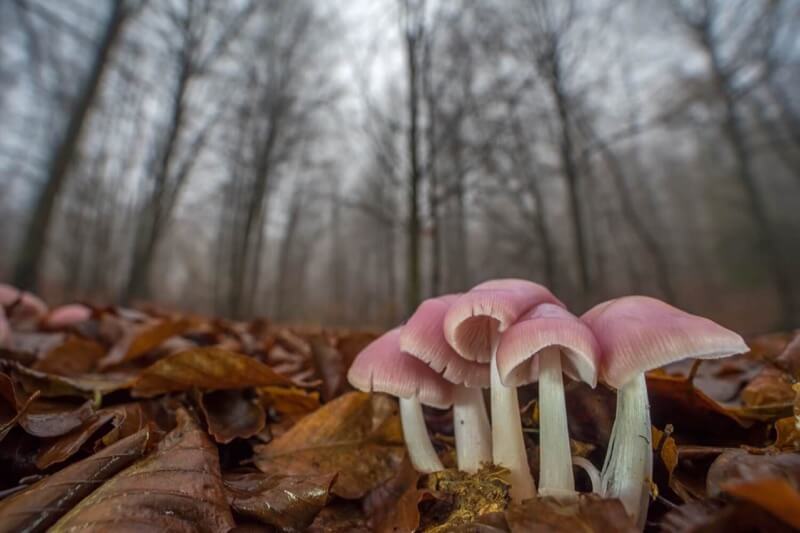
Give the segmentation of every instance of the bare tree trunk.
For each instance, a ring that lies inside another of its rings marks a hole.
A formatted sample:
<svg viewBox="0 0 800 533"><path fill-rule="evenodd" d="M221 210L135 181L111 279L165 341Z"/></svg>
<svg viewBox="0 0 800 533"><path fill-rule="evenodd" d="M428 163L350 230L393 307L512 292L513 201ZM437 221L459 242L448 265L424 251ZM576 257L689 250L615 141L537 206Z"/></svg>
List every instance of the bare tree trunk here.
<svg viewBox="0 0 800 533"><path fill-rule="evenodd" d="M35 203L32 215L22 242L20 253L15 270L14 281L17 286L27 289L35 289L41 271L43 254L54 208L58 197L68 177L70 166L79 147L83 131L114 48L122 35L122 31L130 13L126 8L124 0L115 0L110 15L91 66L88 77L74 105L62 138L49 163L47 182Z"/></svg>
<svg viewBox="0 0 800 533"><path fill-rule="evenodd" d="M720 63L716 48L710 41L710 37L707 32L702 34L700 39L709 61L715 86L723 102L725 114L722 130L733 152L737 165L736 175L745 192L757 234L758 246L766 256L780 304L782 325L787 328L793 327L796 311L794 299L792 278L781 255L780 248L770 223L766 203L760 190L756 183L752 168L752 162L747 147L731 83Z"/></svg>
<svg viewBox="0 0 800 533"><path fill-rule="evenodd" d="M419 158L418 106L419 102L418 63L418 47L421 30L418 22L411 24L410 19L422 16L421 12L411 14L411 9L406 0L406 19L405 36L408 83L408 108L409 128L407 136L409 162L408 179L408 201L407 248L406 312L410 313L419 304L421 288L420 261L420 226L419 203L419 185L421 180Z"/></svg>
<svg viewBox="0 0 800 533"><path fill-rule="evenodd" d="M591 282L588 261L582 209L579 190L579 178L574 151L574 141L571 129L569 105L562 83L560 61L555 45L552 45L547 58L549 88L557 109L559 120L560 135L559 152L568 195L568 210L572 221L573 239L578 271L578 279L579 299L585 299L584 293L591 290Z"/></svg>
<svg viewBox="0 0 800 533"><path fill-rule="evenodd" d="M675 293L669 275L669 265L656 237L650 230L648 225L639 215L636 209L634 200L621 163L613 152L594 132L587 120L579 119L579 124L584 136L597 146L613 179L622 210L622 215L626 221L627 225L635 234L645 248L655 267L656 280L660 290L667 300L674 301Z"/></svg>

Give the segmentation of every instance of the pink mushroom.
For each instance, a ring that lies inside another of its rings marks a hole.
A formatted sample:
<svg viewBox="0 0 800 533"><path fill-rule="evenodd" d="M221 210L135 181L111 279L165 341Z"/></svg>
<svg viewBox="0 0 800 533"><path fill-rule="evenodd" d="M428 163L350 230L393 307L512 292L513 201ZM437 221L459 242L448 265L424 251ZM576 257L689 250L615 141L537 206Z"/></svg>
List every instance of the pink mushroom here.
<svg viewBox="0 0 800 533"><path fill-rule="evenodd" d="M645 372L663 365L687 358L716 359L747 351L748 347L739 335L705 318L690 314L653 298L638 296L629 296L599 304L583 315L582 319L594 333L602 351L601 380L618 390L615 421L601 475L602 494L607 497L619 498L627 511L641 528L645 525L648 503L648 482L652 476L651 430Z"/></svg>
<svg viewBox="0 0 800 533"><path fill-rule="evenodd" d="M452 405L452 385L422 361L403 352L399 345L400 329L396 328L383 335L371 343L358 354L348 373L348 380L354 387L365 392L382 392L398 397L399 401L402 427L411 462L418 471L428 473L442 470L443 466L432 444L426 427L421 405L423 404L444 409Z"/></svg>
<svg viewBox="0 0 800 533"><path fill-rule="evenodd" d="M10 323L20 325L26 325L35 324L43 316L47 313L47 306L40 298L29 292L23 291L17 288L7 284L0 284L0 305L5 308L8 319Z"/></svg>
<svg viewBox="0 0 800 533"><path fill-rule="evenodd" d="M434 370L442 374L444 378L454 384L453 397L454 430L459 471L476 472L483 462L491 462L491 432L482 392L482 388L489 386L489 365L468 361L460 357L446 341L443 330L444 319L448 310L459 295L445 295L422 302L403 328L400 335L400 345L402 350L425 362Z"/></svg>
<svg viewBox="0 0 800 533"><path fill-rule="evenodd" d="M63 329L85 321L91 318L92 310L87 306L80 304L69 304L60 306L50 311L44 319L44 326L50 329Z"/></svg>
<svg viewBox="0 0 800 533"><path fill-rule="evenodd" d="M500 335L527 311L537 305L546 302L562 305L545 287L529 281L513 279L503 279L483 282L458 298L445 315L444 331L447 341L461 357L471 361L490 362L491 411L492 427L492 450L494 463L509 468L511 481L510 495L516 502L536 496L536 486L530 472L522 431L516 388L504 386L497 371L496 350Z"/></svg>
<svg viewBox="0 0 800 533"><path fill-rule="evenodd" d="M599 356L599 347L590 329L562 306L550 303L542 303L526 314L502 335L497 350L497 367L501 379L506 386L515 387L538 381L540 424L540 467L539 494L571 498L577 496L574 485L562 371L572 378L596 387Z"/></svg>

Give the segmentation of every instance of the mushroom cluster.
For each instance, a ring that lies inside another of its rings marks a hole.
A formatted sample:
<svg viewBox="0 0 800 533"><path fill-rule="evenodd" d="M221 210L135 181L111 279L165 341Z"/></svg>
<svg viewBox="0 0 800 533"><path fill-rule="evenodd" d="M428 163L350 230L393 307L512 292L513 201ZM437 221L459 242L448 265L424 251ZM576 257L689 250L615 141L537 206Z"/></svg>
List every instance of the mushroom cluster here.
<svg viewBox="0 0 800 533"><path fill-rule="evenodd" d="M572 462L588 470L596 493L607 498L618 498L640 528L645 522L652 469L651 431L645 371L687 358L722 358L749 350L739 335L705 318L693 315L653 298L631 295L599 304L578 318L544 286L526 280L504 279L484 282L462 294L440 296L423 302L405 324L374 341L357 356L347 375L351 385L361 390L383 392L399 398L401 420L410 458L417 471L431 473L443 468L426 428L421 405L452 409L458 469L472 473L488 461L510 470L510 496L515 502L543 495L567 500L576 498ZM616 416L601 471L582 458L571 458L563 375L595 387L599 381L617 391ZM540 472L538 489L531 473L521 425L517 387L538 382ZM490 418L487 414L483 391L490 388Z"/></svg>

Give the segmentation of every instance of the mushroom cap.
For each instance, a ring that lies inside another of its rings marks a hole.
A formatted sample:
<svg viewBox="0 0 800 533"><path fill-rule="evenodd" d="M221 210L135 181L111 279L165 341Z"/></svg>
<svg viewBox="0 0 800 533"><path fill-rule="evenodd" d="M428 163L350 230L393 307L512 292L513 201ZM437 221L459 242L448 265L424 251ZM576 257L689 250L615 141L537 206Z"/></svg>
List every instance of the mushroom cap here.
<svg viewBox="0 0 800 533"><path fill-rule="evenodd" d="M491 358L492 343L497 332L503 332L515 322L527 311L538 304L546 302L563 305L548 289L541 285L521 279L499 279L481 283L459 297L448 310L444 322L444 333L449 344L465 359L487 364Z"/></svg>
<svg viewBox="0 0 800 533"><path fill-rule="evenodd" d="M372 342L358 354L348 372L348 380L352 386L365 392L382 392L402 398L412 398L416 396L421 403L439 408L448 408L452 403L452 385L424 362L400 350L400 328L395 328Z"/></svg>
<svg viewBox="0 0 800 533"><path fill-rule="evenodd" d="M596 386L598 369L600 361L600 348L591 330L577 317L561 306L549 303L542 303L531 310L504 332L501 336L497 351L497 362L498 372L503 383L508 386L518 386L537 381L539 373L539 354L545 347L556 346L561 349L563 371L573 379L580 380L592 386Z"/></svg>
<svg viewBox="0 0 800 533"><path fill-rule="evenodd" d="M49 328L54 329L62 329L87 320L91 318L92 312L90 308L81 304L66 304L58 307L50 311L44 320L44 325Z"/></svg>
<svg viewBox="0 0 800 533"><path fill-rule="evenodd" d="M446 340L443 329L445 315L453 303L458 299L459 295L444 295L423 301L402 329L400 336L400 346L403 351L423 361L450 382L469 387L489 387L489 365L470 361L459 356Z"/></svg>
<svg viewBox="0 0 800 533"><path fill-rule="evenodd" d="M7 284L0 284L0 304L6 308L8 318L12 323L17 322L31 322L38 321L42 316L46 314L48 309L46 304L37 296L31 293L17 288ZM12 306L13 308L7 309Z"/></svg>
<svg viewBox="0 0 800 533"><path fill-rule="evenodd" d="M712 359L725 357L750 350L741 336L708 319L685 312L657 299L643 296L628 296L602 303L587 311L581 318L593 332L600 346L602 355L601 379L613 387L620 388L636 375L673 362L688 358Z"/></svg>

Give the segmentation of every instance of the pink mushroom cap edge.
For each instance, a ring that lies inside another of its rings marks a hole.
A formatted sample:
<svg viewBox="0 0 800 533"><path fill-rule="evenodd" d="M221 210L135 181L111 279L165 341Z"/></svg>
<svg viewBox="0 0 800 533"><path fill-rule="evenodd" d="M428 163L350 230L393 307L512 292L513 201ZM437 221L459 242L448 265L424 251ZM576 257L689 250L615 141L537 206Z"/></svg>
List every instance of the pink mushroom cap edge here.
<svg viewBox="0 0 800 533"><path fill-rule="evenodd" d="M453 303L458 299L459 295L444 295L423 301L402 329L400 336L400 346L403 351L421 360L452 383L469 387L489 387L489 365L466 360L460 356L447 342L443 329L445 315Z"/></svg>
<svg viewBox="0 0 800 533"><path fill-rule="evenodd" d="M416 396L422 404L444 409L452 405L452 385L424 362L400 350L400 328L395 328L372 342L358 354L348 372L348 380L353 387L365 392L381 392L402 398L412 398Z"/></svg>
<svg viewBox="0 0 800 533"><path fill-rule="evenodd" d="M536 305L547 302L564 306L546 287L530 281L518 279L499 279L481 283L459 297L452 305L445 316L444 331L446 339L459 355L468 360L486 363L490 362L492 337L496 328L502 333L527 311Z"/></svg>
<svg viewBox="0 0 800 533"><path fill-rule="evenodd" d="M583 381L592 387L596 386L600 361L600 348L591 330L577 317L561 306L549 303L544 303L537 306L502 334L497 352L497 360L498 372L503 383L507 386L519 386L537 381L539 373L539 353L547 347L556 346L561 347L563 372L573 379Z"/></svg>
<svg viewBox="0 0 800 533"><path fill-rule="evenodd" d="M749 351L748 347L740 335L706 318L688 313L659 300L643 296L627 296L599 304L585 313L581 318L593 332L602 352L601 379L614 388L621 388L636 375L670 363L689 358L710 359L720 358Z"/></svg>

